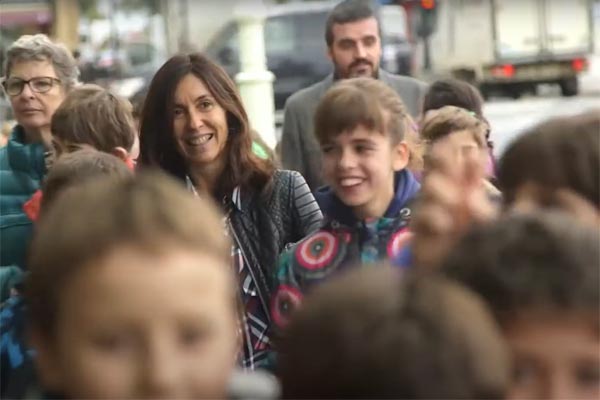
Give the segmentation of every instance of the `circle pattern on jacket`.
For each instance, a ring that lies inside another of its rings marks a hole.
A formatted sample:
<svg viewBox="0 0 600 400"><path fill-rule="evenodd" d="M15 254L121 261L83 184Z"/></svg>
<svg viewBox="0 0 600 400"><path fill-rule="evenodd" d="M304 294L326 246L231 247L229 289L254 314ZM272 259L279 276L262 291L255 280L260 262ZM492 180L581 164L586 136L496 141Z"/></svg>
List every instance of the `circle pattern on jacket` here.
<svg viewBox="0 0 600 400"><path fill-rule="evenodd" d="M303 267L310 270L315 270L324 268L332 262L338 252L339 242L336 236L326 231L320 231L299 244L296 251L296 258L299 264Z"/></svg>
<svg viewBox="0 0 600 400"><path fill-rule="evenodd" d="M280 285L278 288L273 300L271 307L272 311L272 317L274 322L277 326L282 328L286 326L289 322L293 312L300 307L303 297L301 292L295 287L288 285Z"/></svg>
<svg viewBox="0 0 600 400"><path fill-rule="evenodd" d="M388 257L391 259L393 259L400 254L401 250L409 243L412 237L412 234L407 227L405 227L392 235L392 236L388 243L387 249Z"/></svg>

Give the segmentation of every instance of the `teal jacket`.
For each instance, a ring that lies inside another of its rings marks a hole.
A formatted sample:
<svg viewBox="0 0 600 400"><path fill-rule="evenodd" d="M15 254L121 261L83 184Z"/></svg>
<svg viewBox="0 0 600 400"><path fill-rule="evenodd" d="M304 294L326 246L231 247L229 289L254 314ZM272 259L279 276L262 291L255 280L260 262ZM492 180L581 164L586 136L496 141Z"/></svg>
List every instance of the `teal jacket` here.
<svg viewBox="0 0 600 400"><path fill-rule="evenodd" d="M22 127L17 125L14 129L7 145L0 149L0 297L2 302L7 296L6 290L18 279L19 269L15 268L25 269L26 252L32 232L32 221L24 214L23 205L40 186L46 171L44 157L45 148L41 143L25 144L25 134Z"/></svg>

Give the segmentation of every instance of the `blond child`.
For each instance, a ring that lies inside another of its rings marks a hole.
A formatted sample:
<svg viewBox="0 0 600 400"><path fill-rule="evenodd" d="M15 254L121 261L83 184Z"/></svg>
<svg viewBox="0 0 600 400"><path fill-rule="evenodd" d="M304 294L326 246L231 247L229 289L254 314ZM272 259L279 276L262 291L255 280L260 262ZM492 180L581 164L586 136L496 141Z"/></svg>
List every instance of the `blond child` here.
<svg viewBox="0 0 600 400"><path fill-rule="evenodd" d="M45 388L72 398L224 398L239 348L234 274L229 267L230 243L226 235L213 234L221 230L221 217L209 200L191 197L183 187L160 174L149 174L126 180L96 180L63 192L38 225L31 249L29 279L27 283L32 339L37 354L36 363Z"/></svg>

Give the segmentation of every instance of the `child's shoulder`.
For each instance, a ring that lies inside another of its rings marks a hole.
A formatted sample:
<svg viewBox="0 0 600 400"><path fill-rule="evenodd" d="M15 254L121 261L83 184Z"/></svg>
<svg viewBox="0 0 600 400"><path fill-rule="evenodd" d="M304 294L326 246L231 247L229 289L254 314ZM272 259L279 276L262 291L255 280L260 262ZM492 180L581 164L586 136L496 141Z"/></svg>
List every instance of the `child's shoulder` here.
<svg viewBox="0 0 600 400"><path fill-rule="evenodd" d="M334 229L326 222L324 226L288 248L282 254L280 258L277 273L277 281L284 284L292 279L298 287L309 286L316 281L320 281L330 274L336 269L341 266L351 252L350 246L353 241L353 235L349 229L341 228Z"/></svg>
<svg viewBox="0 0 600 400"><path fill-rule="evenodd" d="M294 244L289 246L284 253L288 258L292 258L303 265L309 265L318 268L328 263L334 259L336 254L351 242L352 236L352 229L331 220L325 220L320 228Z"/></svg>
<svg viewBox="0 0 600 400"><path fill-rule="evenodd" d="M275 277L275 291L273 301L271 305L271 315L276 326L281 327L285 326L292 312L302 304L304 295L315 285L326 280L342 267L348 256L352 251L350 245L353 236L347 230L333 229L325 223L323 227L286 249L281 255Z"/></svg>

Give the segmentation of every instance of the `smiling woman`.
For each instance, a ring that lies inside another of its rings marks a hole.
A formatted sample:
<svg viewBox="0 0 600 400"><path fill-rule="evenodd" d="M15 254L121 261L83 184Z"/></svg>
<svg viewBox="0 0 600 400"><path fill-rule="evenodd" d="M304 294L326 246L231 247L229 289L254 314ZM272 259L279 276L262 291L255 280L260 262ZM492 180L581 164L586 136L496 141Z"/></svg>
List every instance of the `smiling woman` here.
<svg viewBox="0 0 600 400"><path fill-rule="evenodd" d="M256 155L252 149L253 142L248 119L235 85L223 69L201 54L175 55L163 65L151 82L140 120L140 167L159 167L187 184L189 191L202 196L211 196L218 201L227 217L225 221L227 233L233 238L232 259L235 271L239 271L239 291L244 310L244 342L243 367L249 369L269 367L270 341L269 300L271 296L271 282L278 256L287 244L298 241L319 226L322 215L303 177L295 171L276 170L272 162Z"/></svg>
<svg viewBox="0 0 600 400"><path fill-rule="evenodd" d="M7 52L6 67L6 75L2 81L2 86L10 101L14 116L17 122L7 145L0 150L0 270L1 302L5 299L9 288L14 281L8 277L8 271L16 271L25 268L25 253L31 233L31 222L23 212L23 205L35 191L39 189L40 183L46 172L45 161L45 153L51 145L50 123L52 116L67 94L76 84L79 73L76 63L68 49L62 45L54 43L43 34L33 35L23 36L11 45Z"/></svg>
<svg viewBox="0 0 600 400"><path fill-rule="evenodd" d="M228 137L228 130L225 110L218 104L202 80L192 75L186 75L177 86L175 93L174 122L174 132L177 150L187 161L190 171L196 182L203 181L203 185L210 190L215 187L215 182L211 182L211 178L218 178L202 172L205 165L214 163L213 169L223 170L226 156L224 150Z"/></svg>

